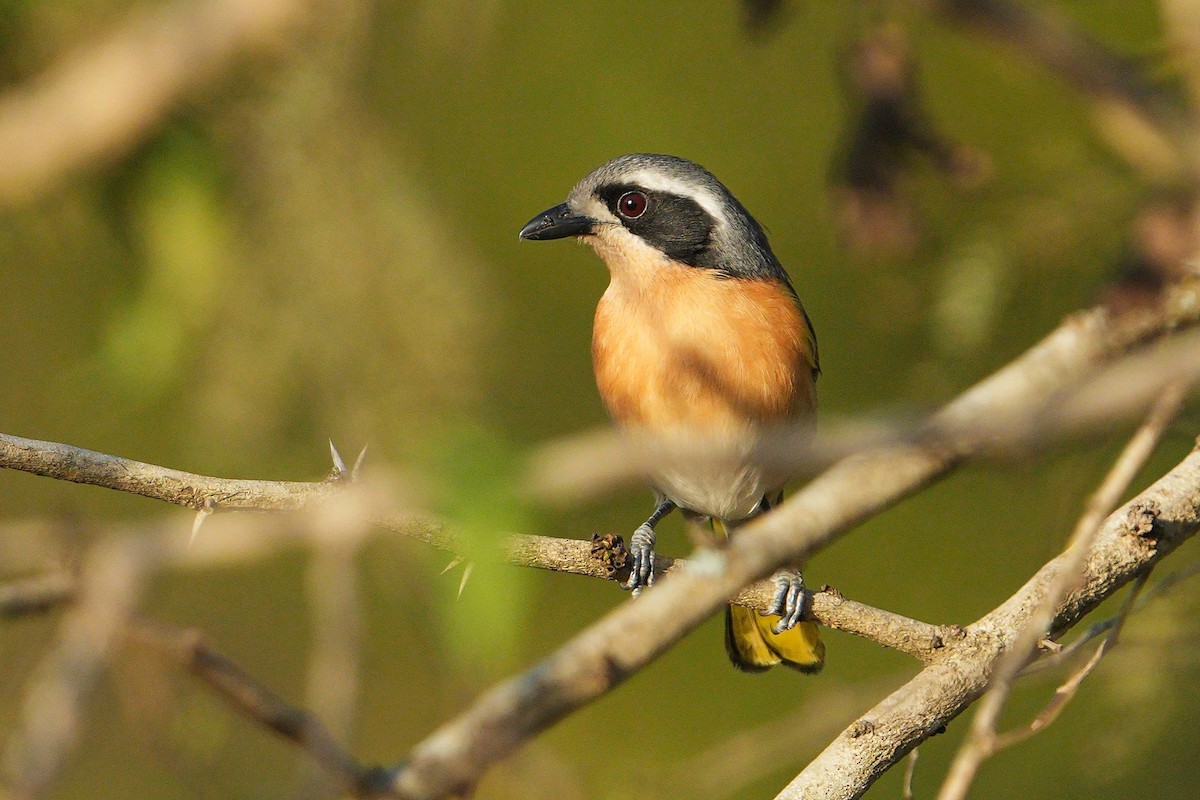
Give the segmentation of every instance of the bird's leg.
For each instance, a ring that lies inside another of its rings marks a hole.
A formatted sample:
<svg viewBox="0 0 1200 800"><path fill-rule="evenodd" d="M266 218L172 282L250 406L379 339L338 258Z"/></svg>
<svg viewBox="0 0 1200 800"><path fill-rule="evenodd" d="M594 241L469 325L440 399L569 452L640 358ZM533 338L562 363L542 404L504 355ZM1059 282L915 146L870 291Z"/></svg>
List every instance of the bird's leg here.
<svg viewBox="0 0 1200 800"><path fill-rule="evenodd" d="M774 633L779 633L792 628L800 622L806 603L807 590L800 570L793 568L782 568L772 576L777 588L765 615L770 616L779 616L780 620L773 626ZM782 492L778 492L775 497L763 496L756 513L765 513L782 501Z"/></svg>
<svg viewBox="0 0 1200 800"><path fill-rule="evenodd" d="M622 587L632 591L634 597L638 596L644 588L654 583L655 552L655 527L660 520L677 507L671 500L662 499L648 520L636 529L630 538L629 552L632 559L630 577Z"/></svg>
<svg viewBox="0 0 1200 800"><path fill-rule="evenodd" d="M773 577L776 587L771 603L765 615L778 615L780 619L773 628L776 634L792 628L800 621L806 604L807 591L800 571L792 567L778 570Z"/></svg>

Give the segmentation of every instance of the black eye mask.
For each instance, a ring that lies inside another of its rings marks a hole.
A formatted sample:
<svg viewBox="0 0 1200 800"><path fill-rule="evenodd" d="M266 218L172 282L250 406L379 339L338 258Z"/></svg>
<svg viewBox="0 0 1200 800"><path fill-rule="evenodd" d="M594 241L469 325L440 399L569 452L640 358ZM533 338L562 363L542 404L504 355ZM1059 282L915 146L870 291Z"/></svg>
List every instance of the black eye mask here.
<svg viewBox="0 0 1200 800"><path fill-rule="evenodd" d="M598 189L597 195L628 230L675 261L698 267L714 267L705 258L715 221L700 205L690 198L668 193L651 191L631 185L610 185ZM620 207L621 198L631 192L638 192L646 196L645 210L634 219L622 213Z"/></svg>

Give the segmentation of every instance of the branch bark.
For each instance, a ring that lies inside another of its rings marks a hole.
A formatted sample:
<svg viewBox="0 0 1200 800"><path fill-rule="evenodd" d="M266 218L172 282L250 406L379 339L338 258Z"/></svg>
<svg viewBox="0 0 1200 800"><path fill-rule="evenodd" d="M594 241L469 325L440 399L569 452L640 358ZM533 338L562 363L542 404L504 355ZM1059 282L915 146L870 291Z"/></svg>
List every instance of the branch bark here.
<svg viewBox="0 0 1200 800"><path fill-rule="evenodd" d="M198 511L220 509L292 510L305 507L327 495L337 486L337 482L292 482L230 479L198 475L66 445L0 434L0 466L60 480L103 487L151 498Z"/></svg>
<svg viewBox="0 0 1200 800"><path fill-rule="evenodd" d="M210 687L235 709L303 749L336 780L338 788L357 797L372 797L383 791L381 770L363 766L341 746L320 718L307 710L289 703L210 645L198 631L174 629L164 625L143 623L130 627L131 637L167 655Z"/></svg>
<svg viewBox="0 0 1200 800"><path fill-rule="evenodd" d="M1127 351L1178 328L1196 325L1200 302L1195 284L1167 291L1160 306L1115 317L1102 307L1075 315L1028 352L954 401L931 420L928 436L917 442L863 452L836 464L771 513L745 526L721 553L695 568L666 578L636 601L623 605L590 626L541 663L486 692L471 708L424 740L395 771L393 787L405 798L439 798L468 791L491 764L507 755L528 738L610 690L692 630L744 586L786 564L800 562L859 523L926 486L996 442L971 435L971 421L1007 415L1040 403ZM914 736L898 745L902 755L919 741Z"/></svg>
<svg viewBox="0 0 1200 800"><path fill-rule="evenodd" d="M1084 31L1065 16L1049 8L1037 8L1015 0L920 0L920 5L928 7L945 20L1004 43L1035 64L1039 64L1082 93L1097 101L1100 112L1108 112L1109 141L1133 163L1149 166L1162 177L1180 178L1192 174L1190 141L1195 127L1184 104L1177 102L1163 86L1150 81L1131 59L1126 59ZM1114 130L1120 130L1123 134L1113 137Z"/></svg>
<svg viewBox="0 0 1200 800"><path fill-rule="evenodd" d="M966 629L963 639L946 647L936 661L846 729L778 795L777 800L816 798L843 800L860 797L881 774L905 756L915 746L941 730L983 692L997 664L1025 628L1066 564L1066 553L1045 564L1016 594ZM1083 568L1083 584L1057 605L1051 630L1059 636L1128 582L1145 573L1200 528L1200 446L1170 472L1106 519L1094 548Z"/></svg>
<svg viewBox="0 0 1200 800"><path fill-rule="evenodd" d="M303 20L312 4L306 0L261 0L251 3L234 0L204 0L200 2L178 2L133 15L98 45L63 58L39 79L0 96L0 177L0 207L30 200L81 167L124 154L149 135L185 96L213 80L236 62L238 55L259 52L277 45L283 34Z"/></svg>
<svg viewBox="0 0 1200 800"><path fill-rule="evenodd" d="M491 764L552 723L608 691L672 645L732 597L757 604L755 597L738 597L743 588L773 572L778 566L803 560L862 521L928 485L967 460L1003 445L1002 429L974 423L998 417L1020 419L1123 354L1200 321L1200 291L1194 283L1169 289L1158 306L1115 316L1103 307L1073 316L1032 350L973 388L932 418L915 440L873 448L839 462L774 511L741 529L725 550L702 552L686 566L678 564L652 591L610 613L532 669L486 692L472 708L431 735L388 775L388 792L407 798L443 797L468 790ZM211 479L91 453L78 464L79 450L54 445L47 454L36 442L0 436L0 465L65 479L108 485L203 511L216 507L292 508L309 506L329 497L334 483L299 484ZM943 707L956 713L978 693L945 651L952 651L972 665L971 654L1004 639L992 626L1016 618L1012 611L965 635L896 617L895 646L928 658L932 664L914 680L931 682L923 692L908 692L892 703L896 712L912 707L911 696L924 696L947 680L957 689ZM531 537L516 540L507 551L509 559L563 563L578 559L585 544ZM452 550L453 536L424 517L410 516L387 519L384 526ZM902 738L870 737L901 756L931 731L896 727ZM861 610L829 593L814 608L829 618ZM879 772L846 781L864 790ZM863 729L856 728L836 741L864 739ZM921 631L919 646L904 638L913 630ZM604 566L588 563L585 575ZM1120 583L1100 588L1110 594Z"/></svg>
<svg viewBox="0 0 1200 800"><path fill-rule="evenodd" d="M230 479L195 474L70 446L0 434L0 467L137 494L206 513L215 509L264 510L300 510L330 500L343 483L338 481L296 482ZM931 625L848 599L831 589L814 595L810 617L827 626L853 633L927 662L945 639L958 635L956 627ZM618 537L602 543L537 535L517 534L506 536L495 555L510 564L621 582L627 574L613 563L623 563L624 551ZM70 599L73 591L69 577L55 574L0 587L0 613L15 615L40 610ZM374 518L373 523L392 532L464 556L465 550L448 529L429 517L415 514L391 514ZM731 601L761 611L768 610L775 586L765 579L743 588ZM659 575L687 569L687 561L665 557L659 558Z"/></svg>

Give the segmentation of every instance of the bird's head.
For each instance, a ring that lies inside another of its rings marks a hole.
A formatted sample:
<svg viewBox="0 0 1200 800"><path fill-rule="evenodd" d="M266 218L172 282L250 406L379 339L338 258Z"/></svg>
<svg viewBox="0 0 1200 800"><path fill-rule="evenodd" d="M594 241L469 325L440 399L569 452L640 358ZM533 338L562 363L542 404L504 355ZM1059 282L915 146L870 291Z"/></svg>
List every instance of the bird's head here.
<svg viewBox="0 0 1200 800"><path fill-rule="evenodd" d="M787 276L772 252L763 229L721 182L697 163L673 156L653 154L630 154L613 159L590 173L572 189L566 201L536 216L520 230L520 239L543 240L578 237L588 242L615 273L634 264L651 269L663 262L713 271L723 277L779 280L790 286Z"/></svg>

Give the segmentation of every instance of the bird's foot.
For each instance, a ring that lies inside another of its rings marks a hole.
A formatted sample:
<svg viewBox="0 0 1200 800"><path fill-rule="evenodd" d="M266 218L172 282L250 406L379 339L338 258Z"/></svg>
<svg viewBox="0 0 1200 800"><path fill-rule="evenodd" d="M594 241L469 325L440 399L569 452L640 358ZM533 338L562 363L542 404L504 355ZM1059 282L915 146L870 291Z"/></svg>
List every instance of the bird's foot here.
<svg viewBox="0 0 1200 800"><path fill-rule="evenodd" d="M804 584L803 577L799 570L791 569L780 569L773 577L777 589L765 614L779 616L780 620L773 627L774 633L781 633L794 627L800 622L806 603L807 590Z"/></svg>
<svg viewBox="0 0 1200 800"><path fill-rule="evenodd" d="M631 571L628 580L623 584L623 588L631 590L634 597L638 596L644 588L653 585L654 580L655 556L655 545L656 537L653 527L648 523L640 526L632 535L628 549L631 560Z"/></svg>

